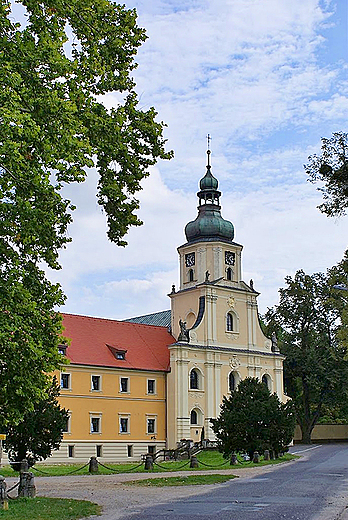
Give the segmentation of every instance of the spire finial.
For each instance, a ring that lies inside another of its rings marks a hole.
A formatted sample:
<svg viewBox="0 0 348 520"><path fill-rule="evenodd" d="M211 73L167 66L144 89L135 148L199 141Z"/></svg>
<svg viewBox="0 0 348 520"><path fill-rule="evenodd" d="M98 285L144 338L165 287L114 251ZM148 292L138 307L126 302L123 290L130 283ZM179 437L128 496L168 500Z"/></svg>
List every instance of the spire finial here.
<svg viewBox="0 0 348 520"><path fill-rule="evenodd" d="M207 148L208 148L207 150L208 162L207 166L211 167L210 166L210 156L211 152L210 147L211 137L209 133L207 136Z"/></svg>

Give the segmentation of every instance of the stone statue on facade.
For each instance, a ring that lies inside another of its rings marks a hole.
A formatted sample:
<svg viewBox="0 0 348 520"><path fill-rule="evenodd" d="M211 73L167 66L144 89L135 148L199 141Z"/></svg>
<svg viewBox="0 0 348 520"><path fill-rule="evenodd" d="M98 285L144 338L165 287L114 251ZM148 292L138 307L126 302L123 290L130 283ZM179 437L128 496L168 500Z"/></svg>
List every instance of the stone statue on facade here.
<svg viewBox="0 0 348 520"><path fill-rule="evenodd" d="M189 340L189 332L187 329L186 325L186 321L182 321L180 318L179 323L180 329L180 333L178 339L178 341L188 342Z"/></svg>
<svg viewBox="0 0 348 520"><path fill-rule="evenodd" d="M271 341L272 343L271 348L272 352L280 352L279 350L277 337L275 331L273 331L271 337Z"/></svg>

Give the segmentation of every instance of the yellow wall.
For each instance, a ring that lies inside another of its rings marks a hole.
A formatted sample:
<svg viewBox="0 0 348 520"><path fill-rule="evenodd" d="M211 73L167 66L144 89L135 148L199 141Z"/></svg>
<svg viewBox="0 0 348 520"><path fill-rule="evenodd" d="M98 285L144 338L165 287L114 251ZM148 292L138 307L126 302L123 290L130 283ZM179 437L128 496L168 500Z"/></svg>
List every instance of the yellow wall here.
<svg viewBox="0 0 348 520"><path fill-rule="evenodd" d="M127 439L149 441L154 435L158 441L165 441L166 436L165 425L165 374L161 372L151 372L68 365L62 373L70 374L71 389L61 389L60 402L71 414L69 433L64 434L64 440L74 439L74 441L87 440L101 441L106 440L127 441ZM90 433L90 420L92 416L101 417L101 433ZM91 390L91 375L101 375L101 389L97 391ZM129 418L129 428L127 433L120 433L119 422L120 415ZM129 381L129 391L125 393L120 391L120 377L127 377ZM147 418L156 418L156 423L155 433L147 433ZM156 382L154 394L147 394L147 379L154 379ZM60 381L59 372L57 376Z"/></svg>

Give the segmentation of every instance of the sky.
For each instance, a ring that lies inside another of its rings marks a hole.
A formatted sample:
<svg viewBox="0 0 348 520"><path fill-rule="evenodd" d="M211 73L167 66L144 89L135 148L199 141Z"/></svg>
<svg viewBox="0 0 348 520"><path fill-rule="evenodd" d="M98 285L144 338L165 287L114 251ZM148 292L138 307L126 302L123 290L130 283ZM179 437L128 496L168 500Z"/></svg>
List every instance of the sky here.
<svg viewBox="0 0 348 520"><path fill-rule="evenodd" d="M347 131L348 109L348 83L347 0L325 1L311 0L127 0L126 6L138 10L138 24L147 30L148 39L139 51L136 59L138 67L134 74L141 108L156 107L159 119L166 123L167 150L173 149L175 156L171 161L162 161L152 168L139 196L141 205L138 215L145 222L142 227L132 229L127 236L128 246L122 249L107 241L105 218L95 200L97 173L90 169L85 185L69 186L65 193L77 206L69 232L73 240L60 257L62 270L49 274L52 281L59 282L67 296L64 312L119 319L160 311L170 307L168 295L173 283L178 284L178 246L186 242L184 231L185 223L196 218L198 182L205 172L208 132L211 136L212 172L219 181L223 217L234 222L235 241L243 245L243 278L247 283L252 277L256 291L261 293L258 299L261 314L278 302L278 288L284 286L284 277L302 269L309 273L323 271L340 261L347 246L348 217L329 219L316 208L322 200L316 186L308 182L303 166L311 154L320 153L321 137L330 137L334 131ZM102 100L109 107L117 104L117 94L110 94Z"/></svg>

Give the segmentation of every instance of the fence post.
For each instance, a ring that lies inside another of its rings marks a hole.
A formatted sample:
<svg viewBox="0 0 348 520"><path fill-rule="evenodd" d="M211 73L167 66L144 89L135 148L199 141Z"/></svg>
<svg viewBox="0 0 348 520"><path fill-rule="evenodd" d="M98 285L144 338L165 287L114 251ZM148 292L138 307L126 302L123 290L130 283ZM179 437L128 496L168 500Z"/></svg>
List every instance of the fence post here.
<svg viewBox="0 0 348 520"><path fill-rule="evenodd" d="M3 510L8 510L8 500L6 487L7 487L5 480L5 479L1 474L0 477L0 500L1 506Z"/></svg>
<svg viewBox="0 0 348 520"><path fill-rule="evenodd" d="M198 461L196 456L191 456L190 461L190 468L198 468L199 466Z"/></svg>
<svg viewBox="0 0 348 520"><path fill-rule="evenodd" d="M147 470L153 470L153 456L152 458L151 454L147 454L145 460L145 465L144 469Z"/></svg>
<svg viewBox="0 0 348 520"><path fill-rule="evenodd" d="M89 473L96 474L94 473L98 473L98 461L96 457L91 457L89 463Z"/></svg>
<svg viewBox="0 0 348 520"><path fill-rule="evenodd" d="M20 481L18 489L18 496L21 497L25 497L34 498L36 495L36 489L34 481L34 476L32 472L27 472L21 471L20 474Z"/></svg>

